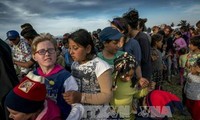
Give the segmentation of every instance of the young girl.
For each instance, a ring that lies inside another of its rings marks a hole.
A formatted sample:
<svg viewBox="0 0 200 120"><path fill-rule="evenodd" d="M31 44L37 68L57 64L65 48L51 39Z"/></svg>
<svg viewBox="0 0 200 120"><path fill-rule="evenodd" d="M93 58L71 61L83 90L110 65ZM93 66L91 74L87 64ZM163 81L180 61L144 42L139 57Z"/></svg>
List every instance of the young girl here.
<svg viewBox="0 0 200 120"><path fill-rule="evenodd" d="M138 82L134 87L133 85L133 81L131 80L134 75L134 73L138 64L135 59L136 58L127 52L122 55L118 57L114 60L114 71L113 76L114 74L113 92L113 98L111 102L111 104L119 113L121 117L125 117L125 118L129 117L132 118L134 117L134 113L132 112L135 112L133 107L133 99L138 99L145 96L148 92L147 89L139 89L138 86L139 88ZM120 107L124 107L128 108L128 113L125 111L120 110ZM131 114L128 114L129 113Z"/></svg>
<svg viewBox="0 0 200 120"><path fill-rule="evenodd" d="M189 71L190 71L190 67L193 66L193 65L196 61L199 56L200 58L200 36L194 36L196 37L192 37L190 40L189 46L189 50L190 50L187 57L186 67L188 70Z"/></svg>
<svg viewBox="0 0 200 120"><path fill-rule="evenodd" d="M180 49L188 47L187 46L187 45L185 41L182 37L182 33L180 31L176 31L178 32L175 32L175 40L173 44L173 45L175 48L175 49L177 52L178 53Z"/></svg>
<svg viewBox="0 0 200 120"><path fill-rule="evenodd" d="M65 99L69 104L78 103L86 104L92 106L89 108L93 108L94 105L104 105L109 103L112 97L112 92L111 90L112 86L111 67L104 61L96 56L96 52L94 46L91 35L90 36L89 32L83 29L79 29L71 34L69 37L69 52L72 57L74 61L72 64L71 68L72 74L75 78L78 84L78 91L80 92L71 91L67 92L63 95ZM90 117L94 118L94 115ZM93 115L96 113L92 114Z"/></svg>
<svg viewBox="0 0 200 120"><path fill-rule="evenodd" d="M62 93L63 93L70 90L78 90L78 88L77 84L75 80L68 71L67 71L61 66L57 64L56 65L57 54L56 56L57 45L55 40L53 39L51 35L47 34L43 34L39 36L38 36L34 39L31 48L32 46L32 54L33 58L39 65L39 66L34 72L34 74L42 76L46 78L45 81L45 83L47 91L47 97L48 97L57 102L57 104L59 107L61 111L62 119L66 119L69 114L71 110L71 105L67 104L63 98Z"/></svg>
<svg viewBox="0 0 200 120"><path fill-rule="evenodd" d="M162 48L162 43L163 37L159 34L154 34L153 36L152 34L151 41L151 53L152 69L153 74L152 75L152 82L156 85L155 88L156 89L161 89L162 77L164 76L162 75L163 69L162 54L159 49Z"/></svg>
<svg viewBox="0 0 200 120"><path fill-rule="evenodd" d="M178 73L179 64L177 63L179 62L180 50L183 48L187 48L187 44L185 40L183 39L181 31L176 31L174 34L174 40L173 45L175 49L175 53L173 57L174 69L175 67L174 71L175 69L175 74Z"/></svg>
<svg viewBox="0 0 200 120"><path fill-rule="evenodd" d="M179 58L179 68L180 82L179 80L180 85L183 85L184 81L184 71L187 59L187 54L188 56L187 49L186 48L182 48L180 51L180 55L181 54Z"/></svg>
<svg viewBox="0 0 200 120"><path fill-rule="evenodd" d="M194 36L196 37L192 37L190 40L189 45L189 52L187 56L186 66L185 67L184 74L187 80L188 78L188 72L189 74L192 66L193 66L197 59L198 58L200 57L200 36ZM186 98L184 91L183 93L184 90L184 87L183 86L182 95L182 101L185 106L185 102Z"/></svg>
<svg viewBox="0 0 200 120"><path fill-rule="evenodd" d="M188 80L186 82L185 89L184 91L186 95L186 107L187 107L189 112L190 112L193 119L195 120L199 120L200 116L199 112L200 104L200 58L198 58L195 63L191 68L191 70L189 74L188 75Z"/></svg>
<svg viewBox="0 0 200 120"><path fill-rule="evenodd" d="M103 47L104 46L102 51L97 54L99 58L100 58L105 61L112 67L113 67L114 63L114 59L123 54L124 53L123 51L119 51L119 47L118 46L120 39L123 35L116 29L111 27L107 27L105 28L101 31L99 36L102 43L103 43Z"/></svg>

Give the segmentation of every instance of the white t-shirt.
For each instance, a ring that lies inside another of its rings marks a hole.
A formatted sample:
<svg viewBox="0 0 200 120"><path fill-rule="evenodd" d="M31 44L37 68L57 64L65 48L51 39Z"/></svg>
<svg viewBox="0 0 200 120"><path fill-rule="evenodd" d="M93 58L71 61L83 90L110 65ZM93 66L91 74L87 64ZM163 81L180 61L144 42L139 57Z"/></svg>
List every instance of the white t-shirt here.
<svg viewBox="0 0 200 120"><path fill-rule="evenodd" d="M97 79L99 76L107 70L111 68L110 65L98 57L95 57L94 59L87 62L83 64L79 64L78 62L73 62L72 66L71 67L72 72L71 72L75 79L76 79L78 86L80 92L89 93L96 93L100 92L100 88L99 83Z"/></svg>

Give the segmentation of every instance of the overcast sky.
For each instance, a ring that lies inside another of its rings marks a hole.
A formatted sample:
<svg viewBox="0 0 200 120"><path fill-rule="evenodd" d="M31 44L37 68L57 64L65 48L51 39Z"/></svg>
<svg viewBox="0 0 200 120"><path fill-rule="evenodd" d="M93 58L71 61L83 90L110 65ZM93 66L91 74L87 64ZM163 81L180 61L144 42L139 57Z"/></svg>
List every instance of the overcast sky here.
<svg viewBox="0 0 200 120"><path fill-rule="evenodd" d="M188 20L186 21L193 25L200 19L200 0L0 0L0 38L6 40L6 32L13 29L18 31L20 33L21 30L20 25L27 22L32 24L34 28L38 33L47 32L51 33L55 36L60 36L67 32L72 32L80 28L84 28L90 31L96 30L98 28L104 29L103 28L110 25L109 21L116 17L122 16L123 13L127 12L130 8L134 8L139 11L139 16L142 18L147 18L148 20L146 24L148 28L154 25L159 25L165 23L170 24L173 22L177 24L182 20Z"/></svg>

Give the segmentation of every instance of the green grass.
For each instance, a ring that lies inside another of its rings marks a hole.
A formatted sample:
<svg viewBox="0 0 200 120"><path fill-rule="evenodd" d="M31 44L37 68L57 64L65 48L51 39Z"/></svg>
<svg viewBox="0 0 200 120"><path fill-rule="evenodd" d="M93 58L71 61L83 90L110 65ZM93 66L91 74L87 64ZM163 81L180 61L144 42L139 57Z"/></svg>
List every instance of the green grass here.
<svg viewBox="0 0 200 120"><path fill-rule="evenodd" d="M178 77L173 77L171 81L170 82L170 83L166 81L163 82L163 90L168 91L176 95L182 100L182 86L180 85L178 85ZM173 115L171 119L170 117L170 120L192 120L191 116L185 116L181 115L177 110Z"/></svg>

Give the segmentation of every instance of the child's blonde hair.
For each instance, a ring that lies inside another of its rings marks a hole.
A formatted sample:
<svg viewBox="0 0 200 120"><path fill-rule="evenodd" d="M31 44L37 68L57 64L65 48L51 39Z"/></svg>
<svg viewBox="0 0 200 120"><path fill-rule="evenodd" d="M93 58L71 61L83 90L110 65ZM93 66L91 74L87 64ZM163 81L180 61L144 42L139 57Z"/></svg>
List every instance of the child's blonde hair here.
<svg viewBox="0 0 200 120"><path fill-rule="evenodd" d="M33 55L35 53L37 49L37 45L41 42L46 41L50 41L54 46L56 51L57 49L57 42L53 37L51 34L47 33L43 33L39 35L40 36L35 37L33 41L31 46L32 52Z"/></svg>

